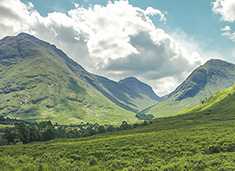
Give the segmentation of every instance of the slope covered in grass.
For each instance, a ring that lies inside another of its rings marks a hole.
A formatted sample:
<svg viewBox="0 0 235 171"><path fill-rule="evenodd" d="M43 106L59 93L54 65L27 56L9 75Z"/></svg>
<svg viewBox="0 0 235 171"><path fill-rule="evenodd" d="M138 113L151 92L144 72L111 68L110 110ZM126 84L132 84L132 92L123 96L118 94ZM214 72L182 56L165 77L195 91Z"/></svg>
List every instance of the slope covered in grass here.
<svg viewBox="0 0 235 171"><path fill-rule="evenodd" d="M75 62L55 46L24 33L22 33L17 36L10 37L6 37L0 41L0 115L4 116L13 117L30 121L51 120L55 122L64 123L96 122L101 123L119 123L125 120L132 122L136 121L135 112L152 105L158 102L158 96L153 92L148 91L151 87L147 86L147 95L144 89L140 92L125 85L121 85L117 82L89 73L81 66ZM138 81L139 84L145 84Z"/></svg>
<svg viewBox="0 0 235 171"><path fill-rule="evenodd" d="M58 139L42 143L36 143L24 145L6 146L0 147L0 167L6 170L12 170L16 169L25 170L92 170L178 170L234 170L235 166L234 162L235 158L235 132L234 121L229 119L235 117L234 112L224 116L222 112L218 116L200 114L186 114L173 117L156 119L150 124L130 130L101 134L89 137L76 139ZM214 120L220 116L225 120Z"/></svg>
<svg viewBox="0 0 235 171"><path fill-rule="evenodd" d="M172 92L166 99L149 109L144 112L147 114L152 114L157 117L159 117L171 114L176 113L187 107L195 105L205 98L220 90L227 88L231 86L235 83L235 65L221 60L213 59L207 62L203 65L199 67L190 74L187 79Z"/></svg>
<svg viewBox="0 0 235 171"><path fill-rule="evenodd" d="M211 117L213 118L218 117L218 119L222 119L225 118L229 119L229 116L231 116L230 120L231 119L235 119L235 118L232 118L233 114L235 110L235 85L234 85L229 88L222 90L202 100L199 104L195 106L189 107L177 113L176 115L191 113L194 113L200 115L204 114L205 115L209 115L206 117Z"/></svg>

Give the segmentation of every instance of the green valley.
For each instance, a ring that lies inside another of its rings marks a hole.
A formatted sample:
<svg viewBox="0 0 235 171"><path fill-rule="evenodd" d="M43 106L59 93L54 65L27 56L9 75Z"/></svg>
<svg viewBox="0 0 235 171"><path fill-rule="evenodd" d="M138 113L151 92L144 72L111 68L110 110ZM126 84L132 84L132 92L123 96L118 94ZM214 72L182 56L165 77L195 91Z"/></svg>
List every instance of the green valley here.
<svg viewBox="0 0 235 171"><path fill-rule="evenodd" d="M235 171L235 29L235 0L183 0L179 1L167 0L151 0L147 1L131 0L58 0L51 1L41 0L0 0L0 171Z"/></svg>
<svg viewBox="0 0 235 171"><path fill-rule="evenodd" d="M219 60L211 60L198 68L173 92L164 100L156 95L151 87L133 77L126 78L117 82L90 73L65 55L62 51L51 45L27 34L21 34L15 37L7 37L0 41L0 82L0 92L1 96L0 103L1 120L0 135L0 167L4 170L111 170L123 170L127 171L144 170L234 170L235 150L234 136L235 85L233 85L235 65ZM152 114L158 117L168 115L154 120ZM148 121L141 121L136 118L143 119L152 119ZM35 121L39 123L29 123Z"/></svg>
<svg viewBox="0 0 235 171"><path fill-rule="evenodd" d="M6 170L13 170L17 169L22 170L121 170L125 171L140 170L167 170L171 171L178 170L235 170L234 162L235 146L235 129L234 124L235 116L234 112L235 92L235 84L232 87L218 92L209 97L205 98L200 104L183 110L175 115L163 118L159 118L143 123L127 124L126 129L121 127L114 132L110 132L108 126L104 127L102 133L95 135L82 138L70 139L56 139L45 142L38 142L22 145L0 146L0 167Z"/></svg>

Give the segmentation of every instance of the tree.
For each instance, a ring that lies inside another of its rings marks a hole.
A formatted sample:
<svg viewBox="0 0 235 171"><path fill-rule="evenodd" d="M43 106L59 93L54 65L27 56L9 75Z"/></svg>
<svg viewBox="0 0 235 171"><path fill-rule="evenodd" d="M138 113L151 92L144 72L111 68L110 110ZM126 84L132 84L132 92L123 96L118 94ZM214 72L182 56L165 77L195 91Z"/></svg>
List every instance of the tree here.
<svg viewBox="0 0 235 171"><path fill-rule="evenodd" d="M146 120L141 124L144 126L148 125L148 122Z"/></svg>
<svg viewBox="0 0 235 171"><path fill-rule="evenodd" d="M8 144L15 144L19 141L20 137L18 131L13 127L11 128L5 128L5 129L4 133L3 138L7 140Z"/></svg>
<svg viewBox="0 0 235 171"><path fill-rule="evenodd" d="M115 131L115 129L113 125L109 125L107 128L108 133L109 132L111 132Z"/></svg>
<svg viewBox="0 0 235 171"><path fill-rule="evenodd" d="M131 128L131 125L127 125L129 124L125 121L123 121L121 127L120 125L121 130L126 130Z"/></svg>
<svg viewBox="0 0 235 171"><path fill-rule="evenodd" d="M18 131L20 140L24 143L29 143L30 141L30 130L28 126L23 122L16 122L15 125L14 124L16 130Z"/></svg>
<svg viewBox="0 0 235 171"><path fill-rule="evenodd" d="M103 126L99 126L98 129L98 133L105 133L105 127Z"/></svg>
<svg viewBox="0 0 235 171"><path fill-rule="evenodd" d="M36 141L40 141L41 139L42 138L38 128L37 125L32 125L34 124L30 125L29 124L30 136L30 142Z"/></svg>
<svg viewBox="0 0 235 171"><path fill-rule="evenodd" d="M49 127L44 131L46 132L43 132L42 136L42 140L45 141L46 141L56 138L57 133L56 132L55 128L51 127Z"/></svg>
<svg viewBox="0 0 235 171"><path fill-rule="evenodd" d="M135 128L139 126L136 122L134 125L133 123L133 128Z"/></svg>

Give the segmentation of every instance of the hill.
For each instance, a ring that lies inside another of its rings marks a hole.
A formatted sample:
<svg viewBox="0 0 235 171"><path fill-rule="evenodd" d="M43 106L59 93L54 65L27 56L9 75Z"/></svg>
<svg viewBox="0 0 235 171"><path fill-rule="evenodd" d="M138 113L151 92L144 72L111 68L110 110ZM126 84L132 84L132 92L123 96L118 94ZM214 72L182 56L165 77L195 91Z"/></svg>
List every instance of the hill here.
<svg viewBox="0 0 235 171"><path fill-rule="evenodd" d="M3 38L0 43L0 115L31 121L44 120L51 120L55 122L64 123L92 122L105 123L119 123L124 120L131 121L136 121L135 113L144 107L140 105L142 101L146 106L150 106L158 102L155 98L151 98L157 95L146 95L144 90L140 93L130 89L126 86L118 87L119 83L87 72L84 68L68 57L65 53L54 46L26 33L22 33L17 36ZM111 91L108 85L115 85L116 88ZM120 92L116 94L112 92ZM145 103L146 101L150 104Z"/></svg>
<svg viewBox="0 0 235 171"><path fill-rule="evenodd" d="M207 97L220 90L227 88L231 86L235 83L235 65L221 60L213 59L208 61L203 65L194 70L183 83L178 86L167 98L153 107L143 111L147 114L152 114L157 117L165 116L166 115L176 113L185 108L191 106L198 104L202 100Z"/></svg>
<svg viewBox="0 0 235 171"><path fill-rule="evenodd" d="M186 114L189 113L194 115L198 117L205 117L206 114L207 116L207 118L212 118L215 120L235 120L233 113L234 113L235 109L235 84L229 88L222 90L204 99L197 105L190 107L187 108L177 113L176 115Z"/></svg>

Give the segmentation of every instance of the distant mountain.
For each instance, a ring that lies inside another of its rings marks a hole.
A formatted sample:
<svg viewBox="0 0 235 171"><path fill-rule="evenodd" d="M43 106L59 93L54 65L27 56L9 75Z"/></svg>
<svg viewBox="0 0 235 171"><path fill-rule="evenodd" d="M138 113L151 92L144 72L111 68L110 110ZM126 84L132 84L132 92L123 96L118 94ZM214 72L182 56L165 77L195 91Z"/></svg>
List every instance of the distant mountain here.
<svg viewBox="0 0 235 171"><path fill-rule="evenodd" d="M142 110L147 106L151 106L156 104L157 102L161 101L161 98L155 94L151 87L135 78L134 77L126 78L117 82L112 81L104 77L98 76L96 78L102 85L106 90L108 90L111 95L123 103L127 105L132 108L135 112Z"/></svg>
<svg viewBox="0 0 235 171"><path fill-rule="evenodd" d="M232 86L235 82L235 65L221 60L216 59L212 59L207 62L203 65L199 67L191 73L185 81L180 85L164 100L153 107L145 111L146 114L152 114L157 117L163 116L174 113L178 112L186 107L198 104L200 101L218 91Z"/></svg>
<svg viewBox="0 0 235 171"><path fill-rule="evenodd" d="M71 59L62 51L58 49L54 46L26 33L22 33L17 36L3 38L0 42L0 115L5 116L14 117L30 121L39 120L50 120L61 123L95 122L102 123L119 123L125 120L131 122L136 121L135 112L159 102L158 97L154 92L150 93L149 87L140 91L141 87L134 88L134 84L131 90L129 87L100 76L95 75L88 72L81 66ZM146 85L139 81L137 85Z"/></svg>
<svg viewBox="0 0 235 171"><path fill-rule="evenodd" d="M155 94L152 88L148 85L142 82L141 82L137 79L133 77L129 77L119 81L119 85L125 86L126 87L131 91L139 92L140 94L145 95L154 100L161 101L161 98ZM133 96L134 98L136 97L134 96Z"/></svg>

